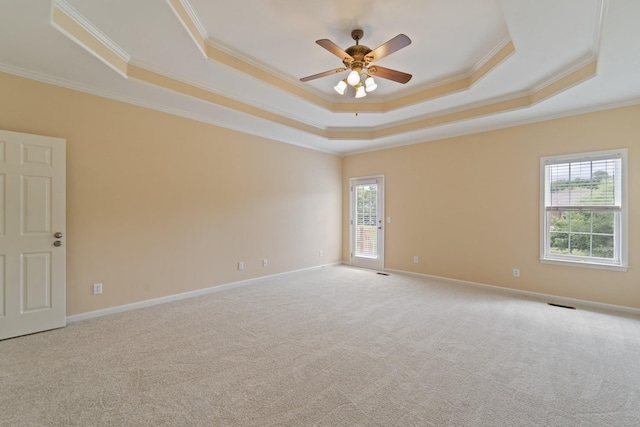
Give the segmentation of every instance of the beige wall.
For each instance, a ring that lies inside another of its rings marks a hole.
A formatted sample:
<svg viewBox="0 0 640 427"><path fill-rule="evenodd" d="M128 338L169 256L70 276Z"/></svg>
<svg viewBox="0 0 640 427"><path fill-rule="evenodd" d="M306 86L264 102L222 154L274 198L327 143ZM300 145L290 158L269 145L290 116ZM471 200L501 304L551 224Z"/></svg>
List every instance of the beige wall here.
<svg viewBox="0 0 640 427"><path fill-rule="evenodd" d="M598 302L640 308L640 228L636 224L640 208L640 112L640 105L434 142L341 158L86 94L0 73L0 129L67 138L67 287L68 315L77 314L226 283L348 259L348 178L384 173L386 180L386 215L393 219L386 227L386 268L395 269ZM542 264L539 260L539 160L541 156L621 147L629 148L630 268L626 273ZM103 282L104 295L91 296L91 283ZM515 266L521 270L521 278L511 277ZM247 265L243 272L236 270L240 259ZM269 267L261 267L262 258L269 258ZM412 264L414 255L420 256L420 264Z"/></svg>
<svg viewBox="0 0 640 427"><path fill-rule="evenodd" d="M348 183L350 177L385 174L386 216L393 217L385 232L385 268L395 269L541 293L631 307L640 309L640 184L640 105L455 138L345 157L343 167L343 257L346 262L349 254L348 197ZM539 204L540 192L539 159L543 156L627 147L629 155L629 261L631 268L626 272L618 272L539 263ZM512 277L512 268L521 269L521 278ZM413 256L419 256L420 264L413 264Z"/></svg>
<svg viewBox="0 0 640 427"><path fill-rule="evenodd" d="M0 73L0 129L66 138L67 148L67 314L71 315L179 293L236 281L341 261L341 158L90 95ZM100 296L90 295L93 282L103 282L105 292ZM237 261L245 261L246 270L237 271ZM267 267L262 266L263 257L270 261Z"/></svg>

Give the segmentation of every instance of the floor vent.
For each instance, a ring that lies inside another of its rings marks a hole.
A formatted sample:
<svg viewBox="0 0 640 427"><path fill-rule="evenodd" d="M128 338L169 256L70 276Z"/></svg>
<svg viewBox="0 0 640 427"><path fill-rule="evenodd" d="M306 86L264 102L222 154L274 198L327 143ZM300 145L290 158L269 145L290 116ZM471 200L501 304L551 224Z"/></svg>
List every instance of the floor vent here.
<svg viewBox="0 0 640 427"><path fill-rule="evenodd" d="M389 274L387 273L377 272L378 275L389 276Z"/></svg>
<svg viewBox="0 0 640 427"><path fill-rule="evenodd" d="M569 306L558 304L552 303L548 303L548 305L556 307L564 308L569 309L575 310L577 308L570 306Z"/></svg>

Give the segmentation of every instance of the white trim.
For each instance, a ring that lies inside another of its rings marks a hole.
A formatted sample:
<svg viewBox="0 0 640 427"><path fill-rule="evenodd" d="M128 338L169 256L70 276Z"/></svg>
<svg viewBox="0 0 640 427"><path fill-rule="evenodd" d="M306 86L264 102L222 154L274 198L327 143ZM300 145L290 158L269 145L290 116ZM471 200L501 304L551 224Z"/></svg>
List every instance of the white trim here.
<svg viewBox="0 0 640 427"><path fill-rule="evenodd" d="M55 28L82 47L91 54L123 77L128 78L127 74L123 72L71 34L53 20L53 12L56 7L58 9L86 31L108 49L126 63L130 62L131 56L125 50L120 47L106 35L103 33L89 21L64 0L55 0L52 2L50 23Z"/></svg>
<svg viewBox="0 0 640 427"><path fill-rule="evenodd" d="M204 44L207 37L206 31L202 25L201 22L195 13L191 4L185 0L179 0L179 2L182 6L196 28L202 40L197 40L187 24L181 17L180 13L176 9L170 0L166 0L166 2L174 14L176 18L181 24L188 35L206 60L207 56L206 49L201 45Z"/></svg>
<svg viewBox="0 0 640 427"><path fill-rule="evenodd" d="M338 262L255 278L210 287L193 291L138 302L69 316L66 317L67 323L71 323L134 310L199 296L251 285L270 279L300 272L314 270L341 265L350 266L349 262L343 260ZM564 297L485 284L401 270L385 268L382 272L393 272L442 281L456 285L470 286L491 289L500 292L526 296L548 302L561 303L565 305L577 306L622 312L640 315L640 309L635 308Z"/></svg>
<svg viewBox="0 0 640 427"><path fill-rule="evenodd" d="M539 261L544 264L578 267L591 268L606 270L627 272L629 265L624 265L601 263L592 262L586 261L582 261L575 259L547 258L540 258Z"/></svg>
<svg viewBox="0 0 640 427"><path fill-rule="evenodd" d="M67 323L75 322L138 309L181 300L213 293L220 292L236 288L255 284L267 280L287 275L304 271L315 270L342 264L340 262L333 263L296 270L234 282L214 286L206 288L157 298L93 311L69 316L66 317Z"/></svg>
<svg viewBox="0 0 640 427"><path fill-rule="evenodd" d="M205 27L202 23L192 4L191 4L189 0L179 0L179 1L183 7L202 38L205 42L210 37ZM172 8L174 7L169 3Z"/></svg>
<svg viewBox="0 0 640 427"><path fill-rule="evenodd" d="M477 71L481 68L508 44L512 42L511 36L508 35L500 41L499 41L497 45L487 52L480 60L476 62L466 74L463 78L467 78L470 77ZM493 67L492 70L499 66L505 60L516 52L514 44L514 51L500 62Z"/></svg>
<svg viewBox="0 0 640 427"><path fill-rule="evenodd" d="M563 305L568 305L578 307L628 313L636 315L640 315L640 308L636 308L590 301L553 295L498 286L437 276L412 272L401 270L389 269L385 269L386 272L392 272L406 274L440 281L456 285L460 285L492 289L496 291L530 297L543 302L559 303Z"/></svg>
<svg viewBox="0 0 640 427"><path fill-rule="evenodd" d="M609 0L599 0L599 11L597 14L595 26L597 30L594 32L593 45L593 51L595 56L599 55L604 28L609 7Z"/></svg>

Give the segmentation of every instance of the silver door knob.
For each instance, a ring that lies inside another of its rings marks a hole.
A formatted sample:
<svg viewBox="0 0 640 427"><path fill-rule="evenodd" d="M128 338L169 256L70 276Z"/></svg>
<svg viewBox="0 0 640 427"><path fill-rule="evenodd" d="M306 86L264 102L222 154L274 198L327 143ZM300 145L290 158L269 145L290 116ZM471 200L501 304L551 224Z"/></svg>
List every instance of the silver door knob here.
<svg viewBox="0 0 640 427"><path fill-rule="evenodd" d="M57 232L52 235L56 238L58 238L58 239L63 237L62 233L61 232Z"/></svg>
<svg viewBox="0 0 640 427"><path fill-rule="evenodd" d="M56 247L60 247L62 244L62 242L58 240L54 241L53 245Z"/></svg>

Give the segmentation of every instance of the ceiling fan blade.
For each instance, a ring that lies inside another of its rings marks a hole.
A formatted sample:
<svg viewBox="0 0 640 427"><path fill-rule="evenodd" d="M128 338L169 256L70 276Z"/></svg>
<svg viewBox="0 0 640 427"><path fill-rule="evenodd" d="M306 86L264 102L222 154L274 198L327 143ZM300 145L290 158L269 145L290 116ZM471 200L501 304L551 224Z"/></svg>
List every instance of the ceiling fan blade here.
<svg viewBox="0 0 640 427"><path fill-rule="evenodd" d="M333 42L327 39L321 39L316 41L316 43L338 57L344 62L350 63L354 60L352 56L347 53Z"/></svg>
<svg viewBox="0 0 640 427"><path fill-rule="evenodd" d="M300 79L302 82L306 82L312 80L323 77L342 72L346 70L346 68L339 68L331 70L330 70L310 76L304 77Z"/></svg>
<svg viewBox="0 0 640 427"><path fill-rule="evenodd" d="M368 72L371 76L383 78L391 80L400 83L404 84L408 82L413 76L410 74L387 68L378 66L372 66L368 68Z"/></svg>
<svg viewBox="0 0 640 427"><path fill-rule="evenodd" d="M378 47L369 53L365 57L365 62L372 62L377 61L384 57L401 49L411 44L411 40L405 34L400 34Z"/></svg>

